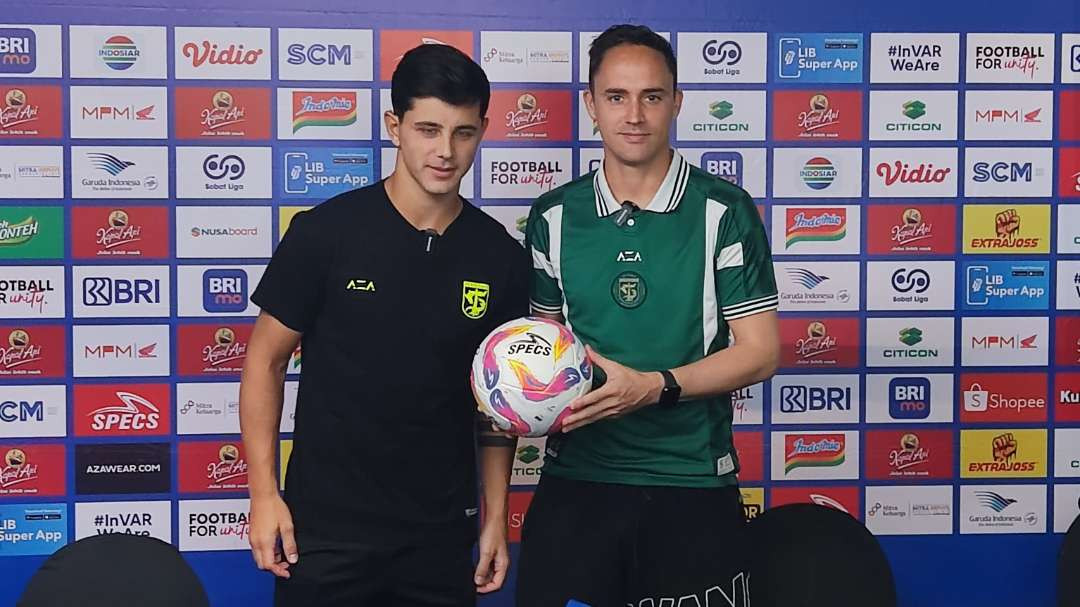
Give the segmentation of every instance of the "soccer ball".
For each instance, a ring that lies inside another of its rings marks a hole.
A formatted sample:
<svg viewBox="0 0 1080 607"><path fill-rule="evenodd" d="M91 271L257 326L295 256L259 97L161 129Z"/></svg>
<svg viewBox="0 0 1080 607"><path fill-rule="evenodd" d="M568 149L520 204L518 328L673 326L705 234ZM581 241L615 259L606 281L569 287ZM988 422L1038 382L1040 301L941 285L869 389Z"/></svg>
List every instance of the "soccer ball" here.
<svg viewBox="0 0 1080 607"><path fill-rule="evenodd" d="M568 406L575 398L588 392L592 385L592 366L587 357L584 347L566 327L554 321L535 317L524 317L507 322L493 330L480 345L474 357L471 373L472 388L480 409L499 430L518 436L536 437L558 432L570 410Z"/></svg>

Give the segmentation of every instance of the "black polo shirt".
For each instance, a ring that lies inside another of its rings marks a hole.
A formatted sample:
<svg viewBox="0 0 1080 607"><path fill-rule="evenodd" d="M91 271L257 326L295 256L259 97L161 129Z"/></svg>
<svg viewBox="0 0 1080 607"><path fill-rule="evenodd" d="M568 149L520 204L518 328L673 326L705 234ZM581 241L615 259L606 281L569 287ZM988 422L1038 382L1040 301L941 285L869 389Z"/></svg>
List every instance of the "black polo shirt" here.
<svg viewBox="0 0 1080 607"><path fill-rule="evenodd" d="M497 221L465 201L462 211L442 235L431 236L416 229L394 208L381 182L337 196L295 216L251 298L260 308L302 334L303 359L295 421L294 442L284 494L298 529L344 536L355 534L368 538L384 529L418 529L458 522L466 527L476 519L477 495L474 429L476 406L467 380L474 351L486 335L501 323L527 314L530 265L523 249Z"/></svg>

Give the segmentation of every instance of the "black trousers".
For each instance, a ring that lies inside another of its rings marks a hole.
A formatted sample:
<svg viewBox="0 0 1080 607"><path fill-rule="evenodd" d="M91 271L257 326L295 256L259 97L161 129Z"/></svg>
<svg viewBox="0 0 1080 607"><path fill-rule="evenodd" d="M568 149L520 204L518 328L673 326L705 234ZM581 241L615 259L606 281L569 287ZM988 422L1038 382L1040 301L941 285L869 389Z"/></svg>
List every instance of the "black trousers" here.
<svg viewBox="0 0 1080 607"><path fill-rule="evenodd" d="M696 605L714 607L746 607L749 603L749 580L745 573L743 537L746 524L737 487L708 488L648 487L575 481L543 475L524 521L516 597L516 607L561 607L584 604L593 607L659 607L663 605Z"/></svg>
<svg viewBox="0 0 1080 607"><path fill-rule="evenodd" d="M298 562L289 568L290 579L278 578L275 583L275 607L475 607L474 565L472 552L475 536L455 529L423 534L402 534L398 540L387 534L368 541L350 541L314 535L297 529Z"/></svg>

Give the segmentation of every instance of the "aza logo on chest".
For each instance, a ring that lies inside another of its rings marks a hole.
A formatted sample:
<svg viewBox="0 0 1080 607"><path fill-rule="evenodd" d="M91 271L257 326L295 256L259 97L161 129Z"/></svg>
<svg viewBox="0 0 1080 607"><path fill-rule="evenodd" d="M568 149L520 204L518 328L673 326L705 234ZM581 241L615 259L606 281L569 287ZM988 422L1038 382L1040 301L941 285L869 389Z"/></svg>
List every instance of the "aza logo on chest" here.
<svg viewBox="0 0 1080 607"><path fill-rule="evenodd" d="M376 293L376 285L374 281L360 278L351 278L346 281L345 290L351 292L359 292Z"/></svg>

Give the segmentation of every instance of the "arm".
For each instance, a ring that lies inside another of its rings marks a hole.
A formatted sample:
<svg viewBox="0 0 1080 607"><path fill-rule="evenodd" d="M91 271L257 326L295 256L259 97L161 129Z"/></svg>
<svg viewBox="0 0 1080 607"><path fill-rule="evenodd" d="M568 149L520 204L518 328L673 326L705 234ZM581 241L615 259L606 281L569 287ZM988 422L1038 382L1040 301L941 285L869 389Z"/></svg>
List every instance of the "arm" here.
<svg viewBox="0 0 1080 607"><path fill-rule="evenodd" d="M780 354L779 331L776 311L769 311L730 321L729 325L735 337L734 344L693 363L671 370L682 389L682 397L688 400L711 397L736 390L768 379L774 375L779 364ZM660 392L658 388L655 395L657 399ZM659 387L663 385L661 377ZM652 374L659 377L659 373Z"/></svg>
<svg viewBox="0 0 1080 607"><path fill-rule="evenodd" d="M730 325L735 337L735 344L692 363L671 370L682 389L682 399L691 400L717 396L765 380L774 374L778 365L780 350L776 311L768 311L730 321ZM564 431L568 432L604 418L621 416L659 401L664 379L659 372L643 372L632 369L602 356L587 346L590 359L606 373L608 379L603 386L575 400L570 407L576 412L565 418Z"/></svg>
<svg viewBox="0 0 1080 607"><path fill-rule="evenodd" d="M517 439L508 438L491 430L486 421L478 421L479 456L484 508L484 519L479 542L479 559L475 579L478 593L490 593L502 587L509 564L509 554L507 545L508 505L508 489Z"/></svg>
<svg viewBox="0 0 1080 607"><path fill-rule="evenodd" d="M502 587L510 564L508 542L508 492L516 445L516 438L497 431L483 414L477 414L476 429L479 452L480 477L482 482L484 520L479 540L479 558L475 574L476 592L487 593L495 591ZM526 315L529 308L529 289L532 272L530 260L524 250L513 245L515 254L519 255L510 266L506 282L506 289L492 322L498 324Z"/></svg>
<svg viewBox="0 0 1080 607"><path fill-rule="evenodd" d="M283 402L283 389L288 361L300 339L301 334L285 326L267 312L261 312L256 321L249 343L241 378L240 393L240 423L244 447L249 466L250 522L250 541L256 563L260 569L268 570L278 576L288 578L288 566L298 560L290 511L279 494L276 470L277 445ZM286 560L282 561L282 551L277 548L279 534Z"/></svg>

